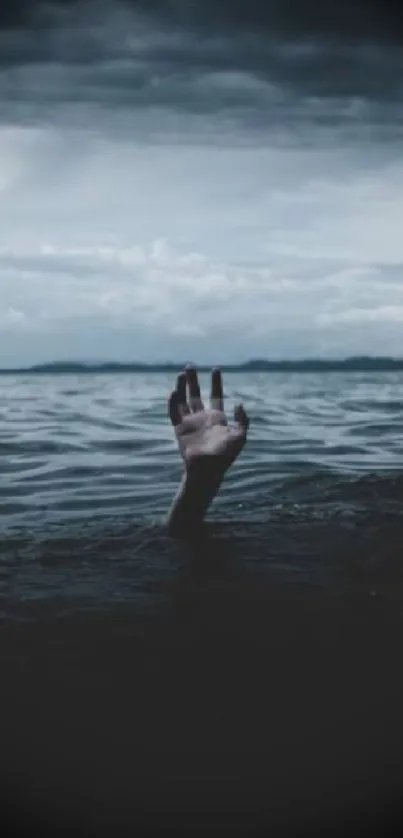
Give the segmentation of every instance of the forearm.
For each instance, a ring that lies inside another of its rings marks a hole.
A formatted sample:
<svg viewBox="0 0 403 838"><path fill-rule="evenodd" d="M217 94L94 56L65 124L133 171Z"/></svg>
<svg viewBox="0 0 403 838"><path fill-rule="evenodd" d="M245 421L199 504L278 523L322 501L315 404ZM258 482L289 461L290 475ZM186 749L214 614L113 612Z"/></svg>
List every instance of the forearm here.
<svg viewBox="0 0 403 838"><path fill-rule="evenodd" d="M178 489L167 517L167 525L169 532L173 535L179 535L190 533L202 524L207 510L218 491L223 478L223 474L217 473L202 474L199 472L195 474L185 473Z"/></svg>

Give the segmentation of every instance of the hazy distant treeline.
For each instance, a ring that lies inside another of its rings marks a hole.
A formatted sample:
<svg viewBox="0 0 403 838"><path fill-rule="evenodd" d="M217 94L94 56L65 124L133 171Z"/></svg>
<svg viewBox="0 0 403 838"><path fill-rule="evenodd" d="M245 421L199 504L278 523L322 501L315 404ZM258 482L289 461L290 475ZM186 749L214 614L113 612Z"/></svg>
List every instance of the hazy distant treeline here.
<svg viewBox="0 0 403 838"><path fill-rule="evenodd" d="M225 372L280 372L284 371L297 372L342 371L384 371L403 370L403 359L384 357L357 356L339 360L321 359L282 360L272 361L265 359L253 359L241 364L221 364L221 369ZM161 372L175 372L184 367L185 363L168 362L160 363L122 363L116 362L90 363L67 361L57 361L24 368L0 369L0 374L62 373ZM211 365L199 364L198 368L201 372L211 370Z"/></svg>

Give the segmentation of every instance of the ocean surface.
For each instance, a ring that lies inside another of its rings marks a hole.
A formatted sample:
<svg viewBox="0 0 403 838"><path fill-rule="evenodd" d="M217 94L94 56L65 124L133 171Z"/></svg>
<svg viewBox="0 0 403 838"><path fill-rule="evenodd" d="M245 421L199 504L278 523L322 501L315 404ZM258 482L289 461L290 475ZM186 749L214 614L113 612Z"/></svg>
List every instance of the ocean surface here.
<svg viewBox="0 0 403 838"><path fill-rule="evenodd" d="M375 825L400 818L403 783L403 746L401 652L403 626L403 373L235 373L224 376L227 413L242 399L251 418L248 443L225 480L202 534L179 541L167 536L163 521L181 476L181 463L165 405L174 382L164 374L32 374L0 377L0 816L28 831L70 834L129 836L150 827L148 834L252 834L255 826L272 835L323 834L323 827ZM208 374L199 375L204 392L208 392Z"/></svg>
<svg viewBox="0 0 403 838"><path fill-rule="evenodd" d="M242 584L243 579L271 578L282 584L348 591L359 588L371 595L398 597L403 593L401 570L403 525L403 373L269 373L227 374L224 381L226 411L231 418L234 404L242 400L251 418L247 445L228 475L208 515L205 536L194 543L173 541L164 531L163 520L181 477L181 464L165 403L174 383L166 374L32 374L0 377L0 610L7 616L40 601L56 613L76 607L100 607L125 602L142 609L171 607L172 593L182 574L191 575L194 586ZM210 376L201 373L200 383L207 398Z"/></svg>

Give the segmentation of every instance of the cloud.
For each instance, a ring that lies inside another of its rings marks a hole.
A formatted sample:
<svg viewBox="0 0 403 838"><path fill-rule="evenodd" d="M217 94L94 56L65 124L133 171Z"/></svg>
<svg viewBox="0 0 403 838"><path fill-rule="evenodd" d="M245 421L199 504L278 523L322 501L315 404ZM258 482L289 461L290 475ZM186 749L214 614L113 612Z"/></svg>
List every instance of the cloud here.
<svg viewBox="0 0 403 838"><path fill-rule="evenodd" d="M54 334L55 330L66 333L82 324L83 329L106 336L121 329L134 335L140 330L159 337L160 344L175 346L175 339L217 341L219 335L224 339L223 354L227 354L225 339L233 344L236 335L243 335L243 357L247 351L250 334L273 349L280 328L292 346L295 331L313 340L315 333L320 341L324 326L401 323L403 310L403 289L396 279L389 278L389 288L400 305L381 305L381 278L388 280L386 268L375 270L369 266L347 266L335 274L321 259L316 266L318 273L316 280L307 281L292 279L278 267L253 267L232 263L217 264L201 254L179 253L165 241L157 240L147 249L137 245L130 248L95 247L58 248L45 245L38 252L28 251L16 253L5 249L0 253L0 286L3 305L2 327L17 332L22 326L33 333ZM144 359L141 344L133 338L133 352Z"/></svg>
<svg viewBox="0 0 403 838"><path fill-rule="evenodd" d="M3 329L19 329L26 321L25 314L21 311L10 306L4 310L0 311L0 324Z"/></svg>
<svg viewBox="0 0 403 838"><path fill-rule="evenodd" d="M213 120L207 94L205 116L174 106L132 108L124 132L119 109L103 106L104 119L86 103L87 87L80 92L91 130L84 131L55 105L46 122L34 94L30 99L35 125L22 123L0 127L0 364L22 364L61 357L159 360L192 358L209 363L242 360L252 356L289 357L376 353L403 354L400 313L403 305L403 249L401 231L403 176L400 149L368 130L367 143L339 142L336 130L330 143L320 130L313 130L309 144L296 129L292 142L279 143L264 124L258 141L254 124L232 125L232 134L222 131L222 114ZM222 91L244 84L242 114L246 114L255 93L255 82L266 87L266 79L206 69L206 81ZM149 14L141 16L143 31L135 49L149 58L151 37L161 37L161 44L181 44L186 34L177 24L155 25ZM86 61L71 60L71 69L94 69L92 52ZM50 69L42 57L36 66L51 86ZM93 38L103 40L106 26L94 26ZM151 126L158 141L144 141ZM68 9L60 18L59 29L70 19ZM115 15L133 15L121 5ZM25 22L14 37L28 31ZM217 39L227 37L217 25ZM115 41L112 26L108 51ZM193 78L203 88L201 74Z"/></svg>
<svg viewBox="0 0 403 838"><path fill-rule="evenodd" d="M383 306L371 308L355 308L331 314L328 313L320 314L317 319L318 323L325 326L331 326L336 323L354 324L361 323L399 323L403 322L403 305L398 306Z"/></svg>
<svg viewBox="0 0 403 838"><path fill-rule="evenodd" d="M272 0L268 2L171 2L93 2L49 2L32 5L18 4L19 12L3 14L0 36L0 100L3 120L32 124L64 120L89 129L96 118L104 130L134 130L145 139L201 131L212 138L217 131L212 120L218 120L228 137L235 129L258 133L283 129L291 138L313 124L330 137L343 127L362 136L362 126L371 125L381 135L391 137L401 130L400 105L403 92L403 56L401 32L394 3L330 2L322 5L312 0ZM191 116L191 123L175 121L172 115ZM115 124L111 112L119 115Z"/></svg>

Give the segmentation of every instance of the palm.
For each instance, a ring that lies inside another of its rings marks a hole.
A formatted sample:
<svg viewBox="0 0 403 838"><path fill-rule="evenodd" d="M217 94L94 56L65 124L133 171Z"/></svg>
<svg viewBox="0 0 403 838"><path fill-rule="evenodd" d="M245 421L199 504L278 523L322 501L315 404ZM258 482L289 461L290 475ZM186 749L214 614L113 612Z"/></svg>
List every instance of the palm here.
<svg viewBox="0 0 403 838"><path fill-rule="evenodd" d="M224 471L231 464L241 451L245 442L248 421L245 411L241 405L235 409L235 426L229 426L223 407L222 379L219 370L213 370L211 390L211 407L206 410L201 399L196 371L192 368L178 376L176 391L171 394L169 407L171 419L174 426L180 452L187 469L197 462L208 462ZM186 397L186 383L189 390L189 398Z"/></svg>
<svg viewBox="0 0 403 838"><path fill-rule="evenodd" d="M241 432L234 428L229 428L224 412L219 410L212 409L204 410L184 416L181 424L177 427L176 432L180 451L185 463L189 464L193 459L205 456L214 456L218 457L230 455L240 440Z"/></svg>

